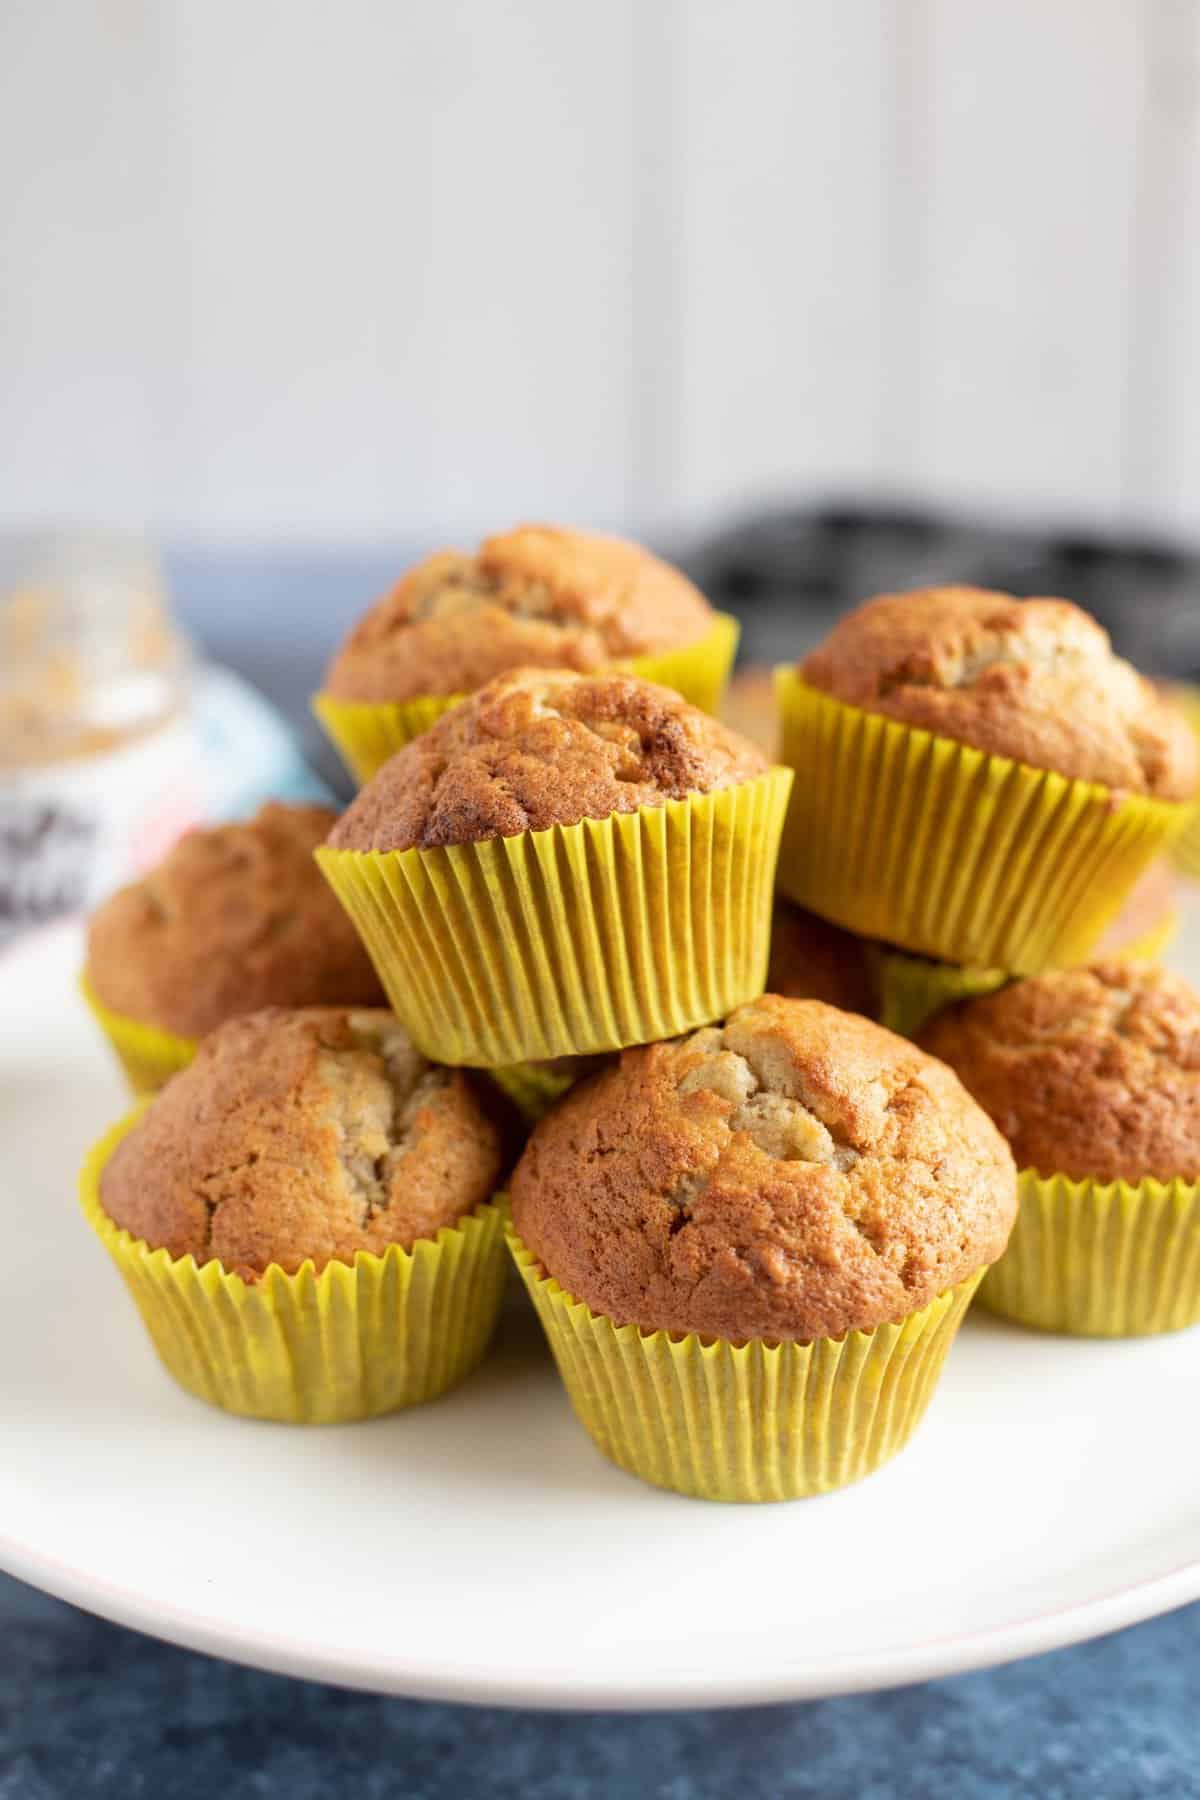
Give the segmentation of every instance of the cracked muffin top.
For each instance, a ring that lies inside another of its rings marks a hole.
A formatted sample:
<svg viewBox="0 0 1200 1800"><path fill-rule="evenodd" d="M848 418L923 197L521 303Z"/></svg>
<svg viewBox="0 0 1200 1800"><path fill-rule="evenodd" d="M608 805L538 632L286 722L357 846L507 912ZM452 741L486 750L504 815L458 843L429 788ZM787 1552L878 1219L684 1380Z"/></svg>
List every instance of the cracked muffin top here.
<svg viewBox="0 0 1200 1800"><path fill-rule="evenodd" d="M1019 600L1008 594L968 587L938 587L876 597L842 619L823 643L798 664L798 673L808 685L857 707L1027 765L1127 792L1172 800L1189 799L1197 782L1197 748L1187 724L1129 664L1114 655L1107 632L1089 615L1068 601L1052 598Z"/></svg>
<svg viewBox="0 0 1200 1800"><path fill-rule="evenodd" d="M1078 1179L1139 1181L1146 1178L1200 1177L1200 996L1180 977L1157 967L1110 961L1085 968L1049 972L946 1010L921 1034L922 1045L952 1066L1010 1143L1019 1167Z"/></svg>
<svg viewBox="0 0 1200 1800"><path fill-rule="evenodd" d="M757 749L669 689L621 673L583 676L560 670L523 669L500 677L441 717L429 730L397 752L361 791L327 839L337 849L367 851L423 849L513 835L621 813L735 785L764 773L769 765Z"/></svg>
<svg viewBox="0 0 1200 1800"><path fill-rule="evenodd" d="M231 1017L271 1005L382 1005L382 989L356 932L322 876L312 854L337 819L328 808L270 802L249 821L189 831L153 871L111 896L89 921L86 974L99 1001L112 1010L184 1037L199 1037Z"/></svg>
<svg viewBox="0 0 1200 1800"><path fill-rule="evenodd" d="M1004 1140L948 1068L876 1024L818 1002L767 995L733 1013L724 1025L623 1053L618 1064L571 1093L535 1130L510 1184L513 1222L528 1248L569 1293L618 1323L732 1339L806 1340L901 1319L1001 1255L1016 1211L1015 1168Z"/></svg>
<svg viewBox="0 0 1200 1800"><path fill-rule="evenodd" d="M778 899L774 912L767 991L786 997L817 999L851 1012L873 1017L878 1009L877 986L866 941L800 907Z"/></svg>
<svg viewBox="0 0 1200 1800"><path fill-rule="evenodd" d="M275 1263L291 1274L310 1258L316 1267L434 1236L491 1196L502 1163L499 1135L463 1073L430 1064L416 1052L390 1012L316 1008L296 1011L269 1009L229 1022L203 1042L193 1063L168 1083L117 1147L101 1174L101 1206L118 1226L175 1258L191 1254L199 1264L214 1259L250 1281Z"/></svg>
<svg viewBox="0 0 1200 1800"><path fill-rule="evenodd" d="M682 573L637 545L611 537L544 525L528 525L486 539L474 554L445 550L421 561L358 622L332 659L325 677L325 691L341 700L376 702L468 693L509 669L535 666L592 671L621 659L690 644L708 632L715 616L702 595Z"/></svg>

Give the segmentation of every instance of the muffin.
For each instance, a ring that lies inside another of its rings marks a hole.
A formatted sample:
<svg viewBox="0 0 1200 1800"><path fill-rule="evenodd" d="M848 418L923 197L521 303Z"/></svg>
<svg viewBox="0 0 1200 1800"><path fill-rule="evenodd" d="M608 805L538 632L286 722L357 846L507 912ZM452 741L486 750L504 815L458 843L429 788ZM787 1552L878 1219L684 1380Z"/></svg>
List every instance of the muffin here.
<svg viewBox="0 0 1200 1800"><path fill-rule="evenodd" d="M1176 1329L1200 1320L1200 999L1182 978L1155 967L1112 961L1084 969L1050 972L945 1011L921 1035L924 1047L947 1062L1009 1140L1020 1172L1021 1209L1009 1249L983 1284L982 1299L991 1309L1032 1327L1084 1335L1128 1336Z"/></svg>
<svg viewBox="0 0 1200 1800"><path fill-rule="evenodd" d="M369 1007L383 1004L383 991L358 937L320 875L312 855L337 818L325 807L269 802L250 821L189 831L152 872L114 894L89 921L83 989L137 1093L153 1091L193 1058L197 1040L226 1020L268 1006L347 1005Z"/></svg>
<svg viewBox="0 0 1200 1800"><path fill-rule="evenodd" d="M775 906L767 985L768 991L787 998L813 998L844 1010L875 1018L879 1006L872 945L805 910L781 900Z"/></svg>
<svg viewBox="0 0 1200 1800"><path fill-rule="evenodd" d="M609 1051L709 1022L763 990L776 856L790 773L769 767L757 749L667 689L624 674L588 675L533 669L500 676L445 716L381 768L336 825L318 859L370 950L392 1006L424 1054L441 1062L492 1067Z"/></svg>
<svg viewBox="0 0 1200 1800"><path fill-rule="evenodd" d="M1196 780L1196 744L1180 718L1130 666L1113 655L1107 635L1088 615L1062 599L1027 600L971 588L947 587L881 596L841 620L824 643L780 679L785 760L797 773L780 866L780 884L791 899L852 930L936 960L1023 975L1084 960L1145 866L1186 820Z"/></svg>
<svg viewBox="0 0 1200 1800"><path fill-rule="evenodd" d="M462 1378L484 1355L505 1276L499 1210L489 1202L501 1168L501 1136L464 1075L426 1063L387 1011L267 1009L226 1023L204 1040L189 1067L95 1148L82 1177L84 1212L117 1264L167 1369L189 1391L235 1413L296 1422L325 1422L373 1415L434 1397Z"/></svg>
<svg viewBox="0 0 1200 1800"><path fill-rule="evenodd" d="M1016 1208L1016 1171L1004 1140L946 1067L872 1022L818 1002L767 995L737 1010L721 1025L622 1054L619 1063L575 1090L536 1127L511 1182L513 1251L580 1419L606 1456L651 1482L710 1499L791 1499L842 1485L871 1471L903 1445L923 1411L954 1333L983 1271L1004 1250Z"/></svg>
<svg viewBox="0 0 1200 1800"><path fill-rule="evenodd" d="M672 686L705 710L715 710L736 649L737 622L716 613L684 574L637 545L597 534L555 527L527 525L486 539L474 554L446 550L424 559L366 613L334 654L315 708L357 780L366 781L395 752L452 705L500 675L521 667L564 668L587 673L618 666Z"/></svg>

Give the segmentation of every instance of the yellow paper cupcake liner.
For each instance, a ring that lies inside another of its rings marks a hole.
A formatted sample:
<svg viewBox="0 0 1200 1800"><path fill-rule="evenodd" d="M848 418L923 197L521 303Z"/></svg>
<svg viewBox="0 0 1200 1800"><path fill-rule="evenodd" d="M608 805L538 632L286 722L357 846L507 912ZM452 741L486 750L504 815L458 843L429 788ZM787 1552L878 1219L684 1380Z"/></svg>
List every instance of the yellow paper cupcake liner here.
<svg viewBox="0 0 1200 1800"><path fill-rule="evenodd" d="M1003 970L970 968L908 955L879 944L867 947L878 1000L880 1022L900 1035L914 1037L934 1014L957 1001L993 993L1011 979ZM1171 909L1152 927L1110 954L1115 961L1159 962L1178 930L1179 916Z"/></svg>
<svg viewBox="0 0 1200 1800"><path fill-rule="evenodd" d="M934 1014L956 1001L994 992L1010 978L1001 970L968 968L911 956L879 946L872 946L871 959L879 1002L879 1022L900 1035L913 1037Z"/></svg>
<svg viewBox="0 0 1200 1800"><path fill-rule="evenodd" d="M952 1340L982 1275L978 1273L897 1324L807 1343L731 1342L614 1325L563 1290L510 1228L508 1245L539 1316L576 1415L604 1455L624 1470L652 1484L698 1498L734 1502L784 1501L831 1491L869 1475L903 1448L924 1414Z"/></svg>
<svg viewBox="0 0 1200 1800"><path fill-rule="evenodd" d="M1084 961L1144 868L1185 821L1188 808L1041 771L863 711L816 691L785 668L778 675L783 732L783 760L797 772L780 858L780 887L789 898L851 930L942 961L1024 975Z"/></svg>
<svg viewBox="0 0 1200 1800"><path fill-rule="evenodd" d="M491 1067L596 1053L670 1037L722 1017L763 991L769 949L775 864L791 773L778 768L737 786L599 820L444 848L376 853L320 848L317 860L362 937L398 1017L424 1055L444 1063Z"/></svg>
<svg viewBox="0 0 1200 1800"><path fill-rule="evenodd" d="M110 1130L90 1152L81 1174L81 1201L84 1215L117 1266L166 1370L190 1393L234 1414L289 1423L331 1423L362 1419L434 1399L464 1379L484 1356L497 1317L506 1278L502 1206L491 1202L408 1251L393 1245L382 1255L359 1252L352 1263L330 1262L318 1275L310 1262L291 1276L273 1264L257 1282L247 1283L214 1260L198 1266L193 1257L173 1258L116 1226L100 1205L99 1182L104 1163L139 1115L136 1111Z"/></svg>
<svg viewBox="0 0 1200 1800"><path fill-rule="evenodd" d="M1006 1251L986 1274L979 1301L990 1310L1031 1328L1079 1336L1126 1337L1163 1333L1200 1323L1200 1185L1188 1181L1125 1183L1045 1177L1027 1169L1019 1175L1019 1214Z"/></svg>
<svg viewBox="0 0 1200 1800"><path fill-rule="evenodd" d="M489 1077L513 1103L527 1123L534 1124L594 1066L590 1058L562 1058L550 1063L523 1063L489 1069Z"/></svg>
<svg viewBox="0 0 1200 1800"><path fill-rule="evenodd" d="M348 702L323 692L313 697L313 710L339 752L350 774L362 786L395 752L428 729L445 712L461 702L466 695L424 696L405 702ZM734 660L740 629L737 619L717 612L713 625L703 638L692 644L621 661L613 666L671 688L705 712L716 713Z"/></svg>
<svg viewBox="0 0 1200 1800"><path fill-rule="evenodd" d="M98 998L87 976L84 972L78 980L84 1000L108 1041L135 1096L155 1093L174 1074L189 1064L195 1056L198 1040L178 1036L109 1009Z"/></svg>

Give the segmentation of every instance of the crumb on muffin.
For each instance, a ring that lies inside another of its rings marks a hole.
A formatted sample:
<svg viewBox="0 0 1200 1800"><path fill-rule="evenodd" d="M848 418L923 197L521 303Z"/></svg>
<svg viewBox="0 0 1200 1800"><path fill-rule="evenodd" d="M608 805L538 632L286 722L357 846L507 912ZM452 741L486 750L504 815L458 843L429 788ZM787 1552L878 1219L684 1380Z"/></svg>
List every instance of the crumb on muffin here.
<svg viewBox="0 0 1200 1800"><path fill-rule="evenodd" d="M572 1092L535 1130L510 1184L514 1224L528 1248L569 1293L618 1323L732 1339L805 1340L902 1319L1001 1255L1016 1212L1015 1168L1005 1141L947 1067L875 1024L818 1002L767 995L733 1013L724 1025L623 1053L619 1063Z"/></svg>
<svg viewBox="0 0 1200 1800"><path fill-rule="evenodd" d="M1011 1144L1018 1165L1041 1174L1102 1181L1200 1177L1200 995L1179 976L1158 967L1111 961L1086 968L1052 971L948 1009L924 1030L920 1043L951 1066Z"/></svg>
<svg viewBox="0 0 1200 1800"><path fill-rule="evenodd" d="M814 998L845 1010L873 1017L878 1011L877 985L866 940L780 898L775 907L767 988L768 992L790 998Z"/></svg>
<svg viewBox="0 0 1200 1800"><path fill-rule="evenodd" d="M824 642L799 663L798 673L807 684L844 702L1018 762L1123 791L1177 801L1191 798L1197 783L1197 744L1183 719L1130 664L1114 655L1107 632L1081 608L1058 598L1017 599L1005 593L949 585L875 597L839 621Z"/></svg>
<svg viewBox="0 0 1200 1800"><path fill-rule="evenodd" d="M133 1236L177 1258L191 1254L199 1264L214 1259L250 1281L275 1263L291 1274L310 1258L316 1268L435 1235L490 1197L502 1166L499 1134L464 1074L430 1064L415 1050L390 1012L316 1008L297 1011L269 1009L229 1022L204 1040L192 1065L171 1080L117 1147L101 1174L100 1201L109 1217Z"/></svg>
<svg viewBox="0 0 1200 1800"><path fill-rule="evenodd" d="M427 732L397 752L367 784L329 835L329 845L342 850L381 851L434 847L507 836L608 816L732 786L764 773L769 765L758 750L669 689L623 674L580 675L559 670L522 669L500 677L444 715Z"/></svg>
<svg viewBox="0 0 1200 1800"><path fill-rule="evenodd" d="M341 700L375 702L471 692L507 669L533 666L596 670L617 660L694 643L711 628L714 616L703 596L681 572L638 545L607 536L545 525L526 525L486 539L475 554L444 550L421 561L358 622L332 659L325 678L325 691Z"/></svg>

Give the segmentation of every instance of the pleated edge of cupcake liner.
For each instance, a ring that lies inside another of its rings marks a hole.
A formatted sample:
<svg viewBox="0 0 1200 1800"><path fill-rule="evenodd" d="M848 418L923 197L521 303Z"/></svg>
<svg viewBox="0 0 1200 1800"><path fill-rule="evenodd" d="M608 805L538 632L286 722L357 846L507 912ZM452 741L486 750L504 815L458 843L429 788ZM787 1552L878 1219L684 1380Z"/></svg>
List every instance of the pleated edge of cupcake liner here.
<svg viewBox="0 0 1200 1800"><path fill-rule="evenodd" d="M1166 826L1161 849L1169 852L1173 839L1186 827L1196 802L1166 800L1154 795L1133 793L1079 777L1070 776L996 753L984 751L963 741L851 703L806 683L791 664L777 664L774 668L781 732L787 720L787 697L799 689L834 707L867 720L879 720L885 735L897 744L903 736L915 738L920 749L935 745L957 753L962 765L973 780L985 766L996 771L1002 782L1015 771L1046 781L1085 790L1088 798L1114 814L1132 805L1162 817Z"/></svg>
<svg viewBox="0 0 1200 1800"><path fill-rule="evenodd" d="M1143 865L1169 850L1190 816L1191 804L1123 791L977 749L959 740L856 705L808 684L791 664L775 666L783 755L800 721L844 720L858 747L870 752L871 763L894 771L913 758L938 761L937 784L959 800L980 783L999 794L1013 796L1026 814L1032 806L1042 810L1044 827L1062 837L1061 811L1068 805L1095 841L1102 820L1113 819L1117 832L1093 843L1089 857L1073 860L1053 934L1044 922L1035 928L1030 910L1038 886L1014 885L1010 872L993 880L1005 908L1002 937L1022 965L1017 974L1031 974L1036 968L1084 962L1119 910L1121 892L1114 903L1087 909L1093 943L1067 955L1070 920L1078 921L1083 908L1081 880L1109 862L1122 835L1127 839L1123 855L1133 846ZM790 879L797 857L790 807L781 849L779 888L792 901L822 912L811 891ZM964 966L986 967L991 959L958 958L927 942L904 939L889 946L907 954ZM875 834L874 850L888 853L887 881L875 884L876 896L896 886L896 835ZM871 940L884 938L878 922L838 909L836 922ZM941 895L943 906L952 902L956 933L966 893L961 869L953 887ZM891 894L894 920L908 929L914 901L908 892ZM1023 925L1011 915L1022 893ZM861 857L866 839L853 839L850 848ZM975 840L972 857L982 852ZM987 934L995 941L999 926Z"/></svg>
<svg viewBox="0 0 1200 1800"><path fill-rule="evenodd" d="M418 1238L410 1248L392 1243L382 1254L358 1249L352 1260L330 1259L318 1273L312 1259L307 1259L291 1274L273 1262L255 1281L248 1281L213 1257L200 1264L191 1253L174 1258L165 1247L154 1248L115 1222L105 1210L99 1195L100 1175L117 1146L133 1127L153 1100L149 1096L102 1135L87 1152L79 1174L80 1207L87 1223L117 1264L139 1262L144 1268L153 1265L166 1274L187 1266L202 1283L229 1289L236 1294L269 1292L280 1285L293 1286L312 1283L317 1289L355 1280L361 1266L381 1277L391 1263L424 1261L439 1254L444 1245L457 1237L485 1235L502 1238L508 1218L507 1195L502 1189L451 1225L441 1226L433 1238Z"/></svg>
<svg viewBox="0 0 1200 1800"><path fill-rule="evenodd" d="M108 1007L99 997L85 967L77 975L77 987L87 1007L122 1063L126 1054L144 1065L161 1067L164 1078L184 1067L194 1058L200 1039L181 1036Z"/></svg>
<svg viewBox="0 0 1200 1800"><path fill-rule="evenodd" d="M614 812L598 818L586 817L569 824L554 823L542 828L430 848L414 846L404 849L374 850L348 849L321 843L313 853L319 864L344 859L359 865L400 864L412 868L428 866L494 846L507 855L505 846L529 840L545 840L554 835L580 842L599 828L624 821L637 821L640 827L663 816L675 822L705 803L719 803L728 796L759 786L764 788L783 787L788 798L796 772L785 764L773 762L761 773L723 787L689 793L680 798L669 798L658 805L644 805L629 812Z"/></svg>
<svg viewBox="0 0 1200 1800"><path fill-rule="evenodd" d="M361 900L362 889L403 887L408 892L426 884L436 893L441 881L451 890L462 888L462 864L473 863L481 880L490 887L496 878L488 863L502 857L514 879L525 879L524 863L532 858L549 893L546 865L584 861L602 850L611 869L613 844L601 834L622 838L688 830L699 812L714 816L743 804L754 815L745 825L761 831L768 846L758 878L745 887L770 905L779 845L794 773L784 765L774 764L744 781L621 813L450 846L379 851L319 846L314 853L323 874L356 926L387 989L384 965L391 966L398 939L409 937L409 925L389 897L384 927ZM539 1044L512 1041L485 1054L476 1044L481 1034L475 1030L469 1050L434 1039L401 1003L393 1007L406 1029L431 1060L483 1069L575 1055L604 1056L631 1045L679 1035L711 1021L755 996L745 991L715 1010L693 1009L663 1030L606 1035L602 1041ZM431 930L443 915L441 905L428 907L422 915ZM755 993L761 993L769 950L769 933L762 946L762 970ZM728 864L731 869L746 866L747 858L735 856L731 845ZM515 969L521 960L506 952L501 966ZM556 844L559 855L546 855L538 846ZM554 877L563 899L571 896ZM694 910L690 893L686 902L689 916ZM365 921L370 919L379 933L379 939ZM400 917L402 932L392 929Z"/></svg>
<svg viewBox="0 0 1200 1800"><path fill-rule="evenodd" d="M965 1295L963 1313L964 1317L990 1265L982 1265L960 1281L902 1317L868 1328L849 1328L839 1333L803 1339L752 1338L735 1340L694 1332L675 1332L660 1328L647 1329L631 1323L618 1325L606 1314L596 1312L548 1273L536 1254L526 1245L506 1213L504 1228L505 1242L532 1300L535 1290L554 1303L561 1305L573 1318L610 1331L618 1342L651 1346L663 1342L674 1350L691 1343L703 1351L721 1347L740 1357L757 1351L784 1352L810 1349L815 1343L844 1344L853 1338L868 1343L882 1331L899 1331L943 1303Z"/></svg>
<svg viewBox="0 0 1200 1800"><path fill-rule="evenodd" d="M904 951L875 940L863 939L873 974L881 1023L898 1034L913 1037L941 1010L958 1002L986 996L1022 978L1001 970L958 965ZM1179 932L1181 921L1179 911L1172 905L1158 922L1119 947L1093 952L1091 962L1155 964L1161 960ZM921 1013L915 1024L910 1013L915 1006Z"/></svg>
<svg viewBox="0 0 1200 1800"><path fill-rule="evenodd" d="M1020 1230L1020 1209L1032 1200L1044 1217L1062 1201L1074 1208L1110 1209L1115 1204L1123 1215L1123 1226L1128 1232L1137 1229L1137 1215L1146 1204L1159 1208L1173 1205L1180 1214L1194 1213L1200 1227L1200 1181L1179 1177L1164 1181L1148 1176L1134 1183L1120 1178L1104 1182L1092 1177L1075 1178L1059 1173L1044 1175L1030 1167L1018 1171L1019 1212L1004 1255L984 1273L990 1275L1011 1254L1015 1258L1016 1233ZM989 1313L1028 1330L1101 1342L1167 1334L1176 1329L1190 1329L1187 1325L1131 1330L1089 1330L1040 1324L1003 1305L995 1305L989 1293L989 1281L983 1281L978 1304ZM1005 1279L1012 1282L1016 1279L1012 1265L1005 1270ZM1196 1298L1200 1307L1200 1286Z"/></svg>
<svg viewBox="0 0 1200 1800"><path fill-rule="evenodd" d="M418 695L404 701L362 701L343 699L322 688L310 696L310 710L339 754L350 776L363 786L391 755L429 729L441 716L470 697L470 689L446 695ZM674 665L686 659L695 663L685 679L685 686L700 685L698 676L711 685L718 705L734 665L742 624L736 616L713 609L713 623L704 635L692 643L612 661L592 673L623 673L675 688L668 678ZM381 758L364 747L384 736L391 744L387 754Z"/></svg>

